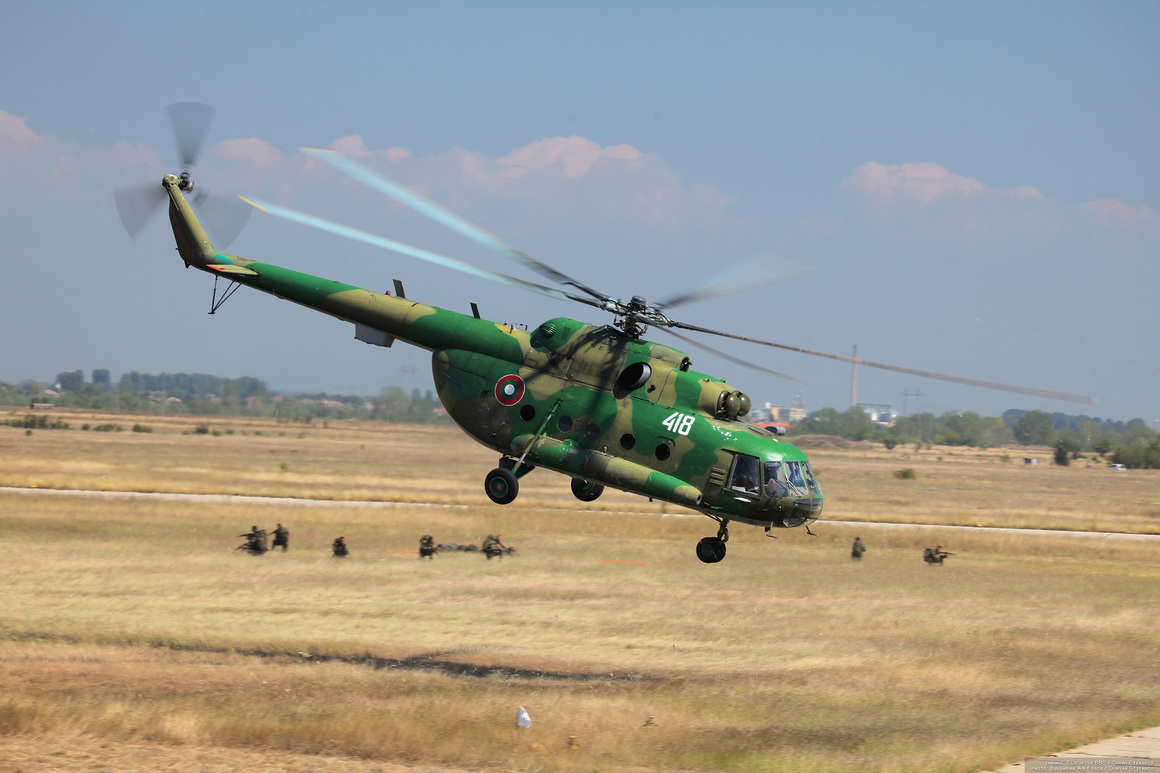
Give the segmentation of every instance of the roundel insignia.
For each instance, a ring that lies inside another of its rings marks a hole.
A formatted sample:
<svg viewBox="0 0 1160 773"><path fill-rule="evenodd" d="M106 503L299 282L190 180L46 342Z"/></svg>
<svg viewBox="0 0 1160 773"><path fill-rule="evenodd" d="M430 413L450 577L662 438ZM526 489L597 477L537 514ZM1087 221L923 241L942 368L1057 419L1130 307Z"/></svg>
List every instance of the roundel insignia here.
<svg viewBox="0 0 1160 773"><path fill-rule="evenodd" d="M496 383L494 393L497 400L501 405L508 406L513 406L521 400L525 391L525 385L523 380L520 376L513 374L509 374L499 379Z"/></svg>

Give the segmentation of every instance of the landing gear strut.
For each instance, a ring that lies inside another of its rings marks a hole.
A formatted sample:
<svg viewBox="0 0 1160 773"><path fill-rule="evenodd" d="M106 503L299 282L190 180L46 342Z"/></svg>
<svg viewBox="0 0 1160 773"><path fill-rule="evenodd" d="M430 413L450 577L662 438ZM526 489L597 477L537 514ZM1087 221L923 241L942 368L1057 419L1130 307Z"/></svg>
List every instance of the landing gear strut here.
<svg viewBox="0 0 1160 773"><path fill-rule="evenodd" d="M696 547L696 553L699 560L705 563L718 563L726 556L726 543L729 537L727 521L722 521L716 537L707 537L700 540Z"/></svg>

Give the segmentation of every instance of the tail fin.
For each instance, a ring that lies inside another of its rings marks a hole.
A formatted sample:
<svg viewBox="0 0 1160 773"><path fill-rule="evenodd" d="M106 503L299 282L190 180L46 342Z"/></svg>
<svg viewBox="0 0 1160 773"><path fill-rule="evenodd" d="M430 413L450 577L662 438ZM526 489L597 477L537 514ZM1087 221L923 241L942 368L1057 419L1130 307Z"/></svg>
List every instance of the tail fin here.
<svg viewBox="0 0 1160 773"><path fill-rule="evenodd" d="M181 190L181 180L173 175L166 175L163 182L170 199L169 216L179 253L186 265L205 269L214 259L216 251Z"/></svg>

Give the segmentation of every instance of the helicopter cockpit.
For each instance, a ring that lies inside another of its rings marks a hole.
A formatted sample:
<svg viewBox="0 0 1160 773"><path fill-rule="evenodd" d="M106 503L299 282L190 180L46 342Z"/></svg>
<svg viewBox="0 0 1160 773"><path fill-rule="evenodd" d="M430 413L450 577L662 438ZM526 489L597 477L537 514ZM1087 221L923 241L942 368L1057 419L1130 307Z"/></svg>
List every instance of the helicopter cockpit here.
<svg viewBox="0 0 1160 773"><path fill-rule="evenodd" d="M808 461L770 460L763 461L756 457L745 454L736 454L730 475L725 488L729 493L728 499L738 503L758 504L760 510L782 526L791 528L816 520L822 509L822 494L820 486L813 474Z"/></svg>
<svg viewBox="0 0 1160 773"><path fill-rule="evenodd" d="M772 461L764 463L764 476L767 496L782 498L789 496L798 497L821 496L821 488L814 477L807 461Z"/></svg>
<svg viewBox="0 0 1160 773"><path fill-rule="evenodd" d="M729 484L731 490L757 496L761 494L761 483L764 483L765 495L772 498L821 496L821 490L807 461L767 461L763 463L756 457L743 454L737 454Z"/></svg>

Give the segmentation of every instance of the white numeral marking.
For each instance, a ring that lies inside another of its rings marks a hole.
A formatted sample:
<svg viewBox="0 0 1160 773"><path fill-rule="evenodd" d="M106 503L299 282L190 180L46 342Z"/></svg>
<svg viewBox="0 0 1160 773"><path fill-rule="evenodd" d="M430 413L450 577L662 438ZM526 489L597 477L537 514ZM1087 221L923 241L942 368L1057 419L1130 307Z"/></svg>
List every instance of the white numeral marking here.
<svg viewBox="0 0 1160 773"><path fill-rule="evenodd" d="M676 412L665 419L662 423L669 430L686 437L690 432L695 419L695 415L688 415L678 412Z"/></svg>

